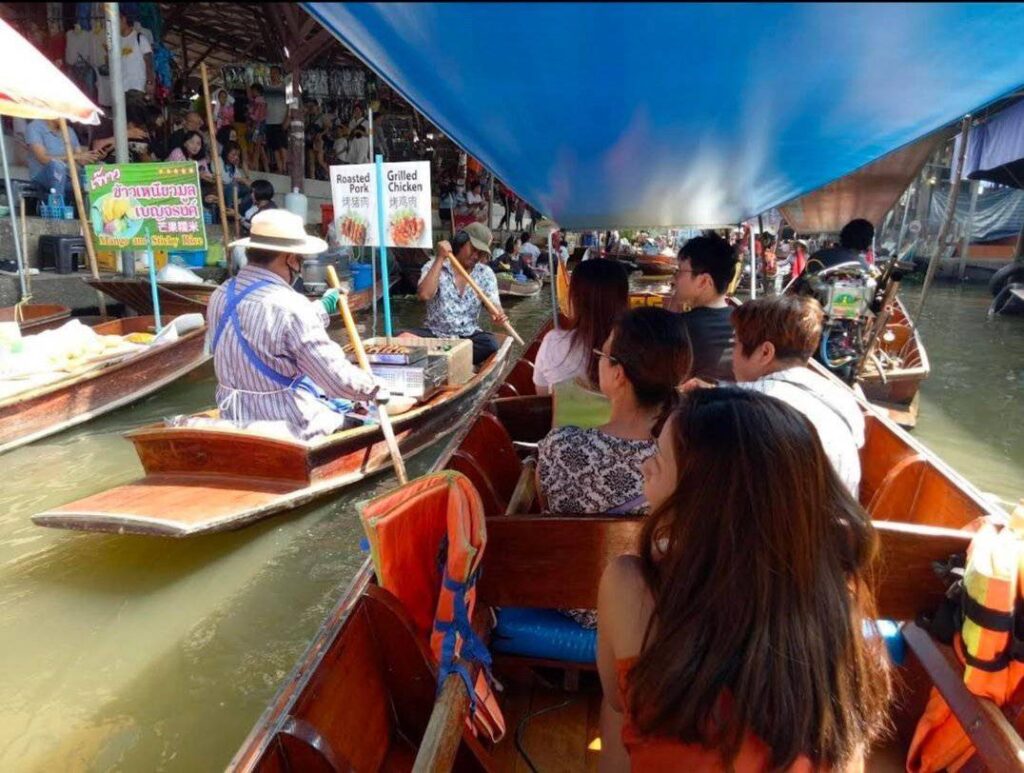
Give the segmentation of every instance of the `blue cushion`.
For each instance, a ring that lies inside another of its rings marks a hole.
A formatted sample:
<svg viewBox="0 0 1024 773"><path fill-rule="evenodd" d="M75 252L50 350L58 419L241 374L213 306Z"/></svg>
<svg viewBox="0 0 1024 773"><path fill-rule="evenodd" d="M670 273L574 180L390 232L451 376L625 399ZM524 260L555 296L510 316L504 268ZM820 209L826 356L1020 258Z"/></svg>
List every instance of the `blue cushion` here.
<svg viewBox="0 0 1024 773"><path fill-rule="evenodd" d="M597 631L584 628L574 621L554 609L512 608L501 608L497 616L497 625L492 635L491 648L497 653L591 664L596 662Z"/></svg>
<svg viewBox="0 0 1024 773"><path fill-rule="evenodd" d="M584 628L555 609L507 608L498 611L497 624L492 636L491 646L496 653L591 664L596 662L597 630ZM875 624L885 643L890 659L894 665L902 665L906 656L906 645L898 623L888 620L876 620ZM864 621L864 635L872 636L874 628L870 622Z"/></svg>

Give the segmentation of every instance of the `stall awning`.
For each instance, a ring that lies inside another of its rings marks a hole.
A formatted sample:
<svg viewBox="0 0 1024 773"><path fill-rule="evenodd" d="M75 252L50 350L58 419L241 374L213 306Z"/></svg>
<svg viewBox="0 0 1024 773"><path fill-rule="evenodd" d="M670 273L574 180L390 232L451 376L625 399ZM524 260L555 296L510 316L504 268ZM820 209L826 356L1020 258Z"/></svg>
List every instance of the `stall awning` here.
<svg viewBox="0 0 1024 773"><path fill-rule="evenodd" d="M969 135L964 172L969 179L984 180L1024 189L1024 100L998 113L992 118L974 127ZM953 150L955 159L959 150L959 137Z"/></svg>
<svg viewBox="0 0 1024 773"><path fill-rule="evenodd" d="M928 158L942 141L948 140L950 131L939 131L897 150L856 171L780 207L787 223L799 233L838 233L846 223L855 218L864 218L877 226L920 171Z"/></svg>
<svg viewBox="0 0 1024 773"><path fill-rule="evenodd" d="M928 134L1008 92L1024 80L1024 6L1017 4L727 4L305 3L306 8L424 114L531 203L566 227L657 226L735 222L812 191Z"/></svg>
<svg viewBox="0 0 1024 773"><path fill-rule="evenodd" d="M88 124L98 124L100 111L71 81L40 52L12 28L7 22L0 20L0 114L29 119L53 119L62 118Z"/></svg>

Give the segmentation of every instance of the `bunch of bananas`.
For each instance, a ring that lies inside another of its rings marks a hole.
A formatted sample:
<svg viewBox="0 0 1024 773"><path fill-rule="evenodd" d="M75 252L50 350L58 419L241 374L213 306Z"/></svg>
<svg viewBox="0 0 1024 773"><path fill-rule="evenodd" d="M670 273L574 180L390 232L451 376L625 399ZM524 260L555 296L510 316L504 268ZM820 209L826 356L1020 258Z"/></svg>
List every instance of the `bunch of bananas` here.
<svg viewBox="0 0 1024 773"><path fill-rule="evenodd" d="M109 195L103 201L100 207L103 223L103 231L110 235L117 235L128 230L128 220L133 217L134 211L127 198L115 198Z"/></svg>

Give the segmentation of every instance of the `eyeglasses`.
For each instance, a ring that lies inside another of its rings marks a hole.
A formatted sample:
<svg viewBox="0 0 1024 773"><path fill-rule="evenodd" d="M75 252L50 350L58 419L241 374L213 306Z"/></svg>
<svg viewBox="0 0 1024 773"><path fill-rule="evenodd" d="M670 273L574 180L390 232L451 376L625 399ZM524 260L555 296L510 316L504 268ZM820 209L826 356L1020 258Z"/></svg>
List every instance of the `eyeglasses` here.
<svg viewBox="0 0 1024 773"><path fill-rule="evenodd" d="M600 358L606 358L612 363L617 364L621 364L617 358L610 354L606 353L599 349L595 348L591 351Z"/></svg>

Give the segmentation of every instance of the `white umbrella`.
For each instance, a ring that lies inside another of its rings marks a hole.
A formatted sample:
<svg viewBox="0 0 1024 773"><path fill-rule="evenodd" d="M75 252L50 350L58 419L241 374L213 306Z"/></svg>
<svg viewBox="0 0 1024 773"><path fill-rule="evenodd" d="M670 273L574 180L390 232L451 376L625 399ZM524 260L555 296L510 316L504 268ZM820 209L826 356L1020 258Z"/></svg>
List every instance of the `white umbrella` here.
<svg viewBox="0 0 1024 773"><path fill-rule="evenodd" d="M38 50L4 21L0 19L0 114L29 119L55 119L62 118L82 123L98 124L101 111L56 67ZM6 189L23 299L27 294L24 260L21 250L4 136L0 124L0 145Z"/></svg>

